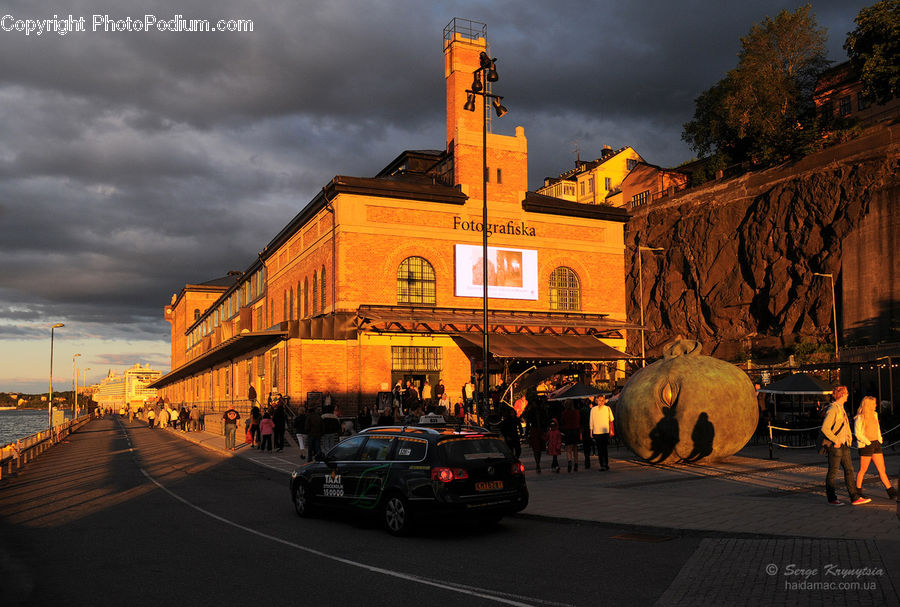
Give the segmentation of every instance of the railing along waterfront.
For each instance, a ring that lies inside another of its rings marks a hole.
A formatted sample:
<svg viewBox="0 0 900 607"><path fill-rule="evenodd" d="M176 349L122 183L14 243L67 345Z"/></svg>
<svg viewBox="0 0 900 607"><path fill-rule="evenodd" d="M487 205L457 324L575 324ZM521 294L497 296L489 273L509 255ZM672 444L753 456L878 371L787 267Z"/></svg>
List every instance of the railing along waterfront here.
<svg viewBox="0 0 900 607"><path fill-rule="evenodd" d="M27 463L54 445L60 442L92 419L92 415L84 415L76 419L69 420L50 429L41 431L6 445L0 447L0 480L4 473L11 475L14 471L18 471Z"/></svg>

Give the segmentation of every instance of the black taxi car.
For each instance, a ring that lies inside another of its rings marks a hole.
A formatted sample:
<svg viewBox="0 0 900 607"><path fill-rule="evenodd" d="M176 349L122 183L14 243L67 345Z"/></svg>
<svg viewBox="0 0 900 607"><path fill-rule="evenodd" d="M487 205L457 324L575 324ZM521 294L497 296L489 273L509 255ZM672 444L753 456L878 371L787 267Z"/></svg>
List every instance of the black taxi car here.
<svg viewBox="0 0 900 607"><path fill-rule="evenodd" d="M411 531L418 519L454 515L489 522L499 521L503 516L520 511L527 506L528 496L523 467L500 437L481 427L433 425L429 426L382 426L370 428L340 442L325 455L293 472L290 481L291 496L297 514L304 517L313 515L316 510L338 508L379 516L390 534L405 535Z"/></svg>

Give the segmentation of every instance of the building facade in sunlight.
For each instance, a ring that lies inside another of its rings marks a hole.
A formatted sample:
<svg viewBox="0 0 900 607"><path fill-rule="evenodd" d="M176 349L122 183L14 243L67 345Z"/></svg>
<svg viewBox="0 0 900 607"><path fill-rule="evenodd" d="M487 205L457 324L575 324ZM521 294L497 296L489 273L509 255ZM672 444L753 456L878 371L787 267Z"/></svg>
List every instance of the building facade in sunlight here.
<svg viewBox="0 0 900 607"><path fill-rule="evenodd" d="M464 109L480 55L486 48L485 30L457 18L444 31L447 114L447 135L444 149L404 151L374 177L335 176L261 251L243 272L205 283L185 285L165 308L165 318L171 323L172 371L153 384L168 401L200 404L215 411L230 405L245 406L250 385L262 401L271 391L290 397L292 404L313 403L329 392L344 414L351 414L399 380L443 381L454 403L465 381L482 370L482 174L483 99L479 95L475 112ZM527 143L522 126L512 136L487 133L488 262L492 385L526 365L568 362L597 364L605 374L621 372L627 325L623 234L626 211L604 205L589 205L527 191Z"/></svg>

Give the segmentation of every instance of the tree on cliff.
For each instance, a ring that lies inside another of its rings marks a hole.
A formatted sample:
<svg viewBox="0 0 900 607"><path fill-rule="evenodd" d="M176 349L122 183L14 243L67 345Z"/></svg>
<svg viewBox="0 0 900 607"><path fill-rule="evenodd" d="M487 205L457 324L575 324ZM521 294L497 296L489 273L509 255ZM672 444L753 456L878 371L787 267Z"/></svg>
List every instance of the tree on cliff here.
<svg viewBox="0 0 900 607"><path fill-rule="evenodd" d="M818 73L828 64L825 55L826 31L818 26L810 6L806 5L793 12L782 10L774 19L769 17L752 27L749 33L741 39L738 65L720 81L696 98L694 119L684 125L682 138L700 155L713 155L720 164L729 164L748 160L758 164L768 164L805 153L816 138L816 116L812 95Z"/></svg>
<svg viewBox="0 0 900 607"><path fill-rule="evenodd" d="M855 19L856 29L849 33L844 45L851 63L862 83L864 95L879 104L883 104L900 95L900 0L883 0L871 6L861 9Z"/></svg>

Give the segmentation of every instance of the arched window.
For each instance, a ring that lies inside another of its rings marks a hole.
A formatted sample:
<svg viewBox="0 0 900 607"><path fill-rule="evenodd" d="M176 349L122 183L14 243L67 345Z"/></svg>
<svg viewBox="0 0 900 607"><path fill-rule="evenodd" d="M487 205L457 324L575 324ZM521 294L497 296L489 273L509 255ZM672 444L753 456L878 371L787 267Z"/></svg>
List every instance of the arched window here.
<svg viewBox="0 0 900 607"><path fill-rule="evenodd" d="M321 297L321 310L324 314L327 304L326 289L326 272L324 264L321 270L321 279L320 283Z"/></svg>
<svg viewBox="0 0 900 607"><path fill-rule="evenodd" d="M575 272L571 269L562 265L551 272L549 283L549 292L550 310L576 311L580 309L580 285L579 280Z"/></svg>
<svg viewBox="0 0 900 607"><path fill-rule="evenodd" d="M294 294L293 287L291 287L288 292L288 297L287 316L289 321L293 321L294 299Z"/></svg>
<svg viewBox="0 0 900 607"><path fill-rule="evenodd" d="M318 283L318 279L317 272L313 271L312 288L311 296L312 304L312 314L316 316L317 310L317 303Z"/></svg>
<svg viewBox="0 0 900 607"><path fill-rule="evenodd" d="M309 303L308 299L309 287L309 281L308 277L304 278L303 295L303 317L305 318L309 316Z"/></svg>
<svg viewBox="0 0 900 607"><path fill-rule="evenodd" d="M400 263L397 274L397 302L403 304L419 304L432 305L436 304L436 283L434 270L432 266L426 259L419 257L408 257Z"/></svg>

